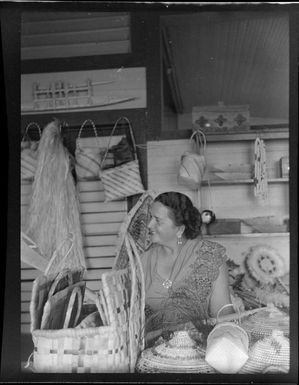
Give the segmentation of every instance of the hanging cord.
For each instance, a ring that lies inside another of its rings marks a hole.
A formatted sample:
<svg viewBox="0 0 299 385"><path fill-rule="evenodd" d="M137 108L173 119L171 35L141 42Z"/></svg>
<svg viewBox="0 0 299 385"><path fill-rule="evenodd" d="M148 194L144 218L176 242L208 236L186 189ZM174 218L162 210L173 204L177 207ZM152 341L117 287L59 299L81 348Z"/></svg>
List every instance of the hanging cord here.
<svg viewBox="0 0 299 385"><path fill-rule="evenodd" d="M266 154L264 141L258 137L257 137L255 141L254 151L255 155L255 163L254 186L254 194L257 198L261 198L264 200L267 198L268 192L267 174L266 169Z"/></svg>

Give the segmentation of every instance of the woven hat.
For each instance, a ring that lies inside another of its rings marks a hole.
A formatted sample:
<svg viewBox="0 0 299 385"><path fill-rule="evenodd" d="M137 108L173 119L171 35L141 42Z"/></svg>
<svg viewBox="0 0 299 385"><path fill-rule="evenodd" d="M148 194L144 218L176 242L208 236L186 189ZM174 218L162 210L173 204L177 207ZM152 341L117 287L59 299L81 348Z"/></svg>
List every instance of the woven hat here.
<svg viewBox="0 0 299 385"><path fill-rule="evenodd" d="M137 363L136 368L136 372L156 373L154 372L165 373L217 373L205 360L205 352L190 336L188 331L183 331L176 331L171 339L158 345L143 351Z"/></svg>
<svg viewBox="0 0 299 385"><path fill-rule="evenodd" d="M268 373L281 372L285 373L289 371L290 361L290 346L289 339L285 337L282 331L278 330L273 330L271 335L255 343L250 350L249 354L249 358L245 364L242 368L239 373L243 374L264 373Z"/></svg>
<svg viewBox="0 0 299 385"><path fill-rule="evenodd" d="M273 330L281 330L286 337L290 336L289 335L289 315L284 312L280 311L277 307L273 306L268 306L259 311L242 319L241 324L242 327L248 334L252 343L263 338L267 336L271 336Z"/></svg>

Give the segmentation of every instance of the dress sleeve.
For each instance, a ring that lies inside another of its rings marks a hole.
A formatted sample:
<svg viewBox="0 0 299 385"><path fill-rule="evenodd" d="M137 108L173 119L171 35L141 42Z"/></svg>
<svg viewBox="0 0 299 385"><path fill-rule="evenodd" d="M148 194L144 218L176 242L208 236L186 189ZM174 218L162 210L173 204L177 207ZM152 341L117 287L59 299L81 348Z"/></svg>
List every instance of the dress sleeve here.
<svg viewBox="0 0 299 385"><path fill-rule="evenodd" d="M211 242L212 251L213 249L212 257L212 261L218 268L227 261L227 257L226 248L217 242L213 242L209 241L210 244Z"/></svg>
<svg viewBox="0 0 299 385"><path fill-rule="evenodd" d="M205 278L212 283L216 280L219 274L219 270L221 266L225 263L227 259L226 252L226 248L217 242L205 240L201 248L201 256L199 260L200 268L197 273L200 276Z"/></svg>

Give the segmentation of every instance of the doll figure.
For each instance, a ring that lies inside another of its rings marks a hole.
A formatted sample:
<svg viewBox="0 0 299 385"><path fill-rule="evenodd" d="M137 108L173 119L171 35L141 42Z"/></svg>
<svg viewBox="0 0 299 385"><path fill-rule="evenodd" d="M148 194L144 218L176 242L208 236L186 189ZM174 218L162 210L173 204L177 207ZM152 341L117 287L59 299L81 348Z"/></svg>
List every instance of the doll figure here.
<svg viewBox="0 0 299 385"><path fill-rule="evenodd" d="M202 222L203 223L207 225L211 224L212 223L216 220L216 217L214 212L210 210L203 210L201 214Z"/></svg>

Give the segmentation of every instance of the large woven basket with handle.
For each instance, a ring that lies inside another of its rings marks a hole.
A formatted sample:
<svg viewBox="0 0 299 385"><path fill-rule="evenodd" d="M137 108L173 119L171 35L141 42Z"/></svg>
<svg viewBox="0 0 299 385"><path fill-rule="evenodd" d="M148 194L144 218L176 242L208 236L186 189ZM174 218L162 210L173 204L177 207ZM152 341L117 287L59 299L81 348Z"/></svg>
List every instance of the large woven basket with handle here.
<svg viewBox="0 0 299 385"><path fill-rule="evenodd" d="M103 286L102 293L99 293L98 309L100 314L104 312L105 316L101 317L103 322L101 326L80 328L76 327L82 307L82 297L77 296L78 288L71 294L66 312L66 321L61 329L41 329L41 314L42 305L47 299L53 283L48 277L38 278L38 282L34 284L31 302L31 330L34 347L32 368L33 372L54 373L114 373L129 372L130 368L129 343L129 330L128 326L130 302L130 282L128 268L103 274L102 279ZM43 295L40 301L41 286Z"/></svg>

